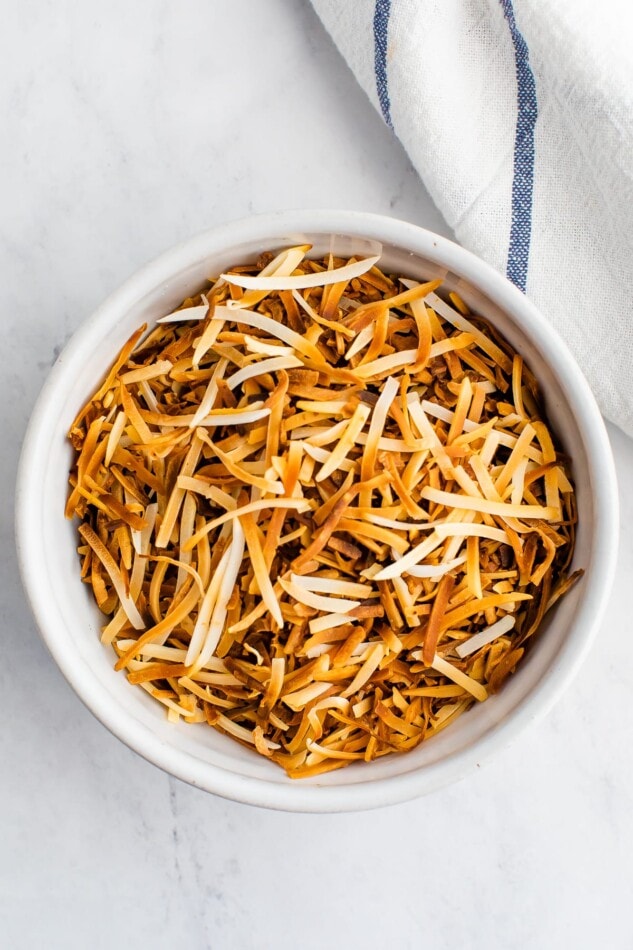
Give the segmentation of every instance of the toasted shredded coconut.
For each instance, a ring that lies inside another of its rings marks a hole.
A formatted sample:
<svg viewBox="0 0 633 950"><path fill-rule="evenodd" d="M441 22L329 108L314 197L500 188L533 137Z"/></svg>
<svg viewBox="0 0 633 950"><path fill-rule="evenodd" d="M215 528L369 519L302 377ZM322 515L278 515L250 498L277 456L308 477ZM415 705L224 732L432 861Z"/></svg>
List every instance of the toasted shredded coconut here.
<svg viewBox="0 0 633 950"><path fill-rule="evenodd" d="M340 282L347 282L363 275L375 265L381 256L378 254L344 266L338 269L294 276L255 276L237 275L230 273L223 274L222 278L231 284L248 289L269 291L292 290L298 290L313 287L321 287Z"/></svg>
<svg viewBox="0 0 633 950"><path fill-rule="evenodd" d="M156 320L158 324L163 324L187 321L196 320L202 320L207 314L209 310L209 305L206 301L202 304L174 311Z"/></svg>
<svg viewBox="0 0 633 950"><path fill-rule="evenodd" d="M471 636L468 640L456 647L456 653L462 659L468 656L512 630L516 622L515 617L508 615L478 633Z"/></svg>
<svg viewBox="0 0 633 950"><path fill-rule="evenodd" d="M149 329L135 333L68 432L75 451L66 514L79 519L81 575L107 619L101 637L116 653L115 667L162 705L169 720L212 726L301 778L413 748L455 721L475 701L485 701L517 667L548 610L583 573L569 574L575 535L575 499L569 466L539 407L537 383L521 357L457 294L443 290L439 280L423 283L387 275L378 268L379 251L369 242L362 258L309 260L309 245L290 247L228 270Z"/></svg>

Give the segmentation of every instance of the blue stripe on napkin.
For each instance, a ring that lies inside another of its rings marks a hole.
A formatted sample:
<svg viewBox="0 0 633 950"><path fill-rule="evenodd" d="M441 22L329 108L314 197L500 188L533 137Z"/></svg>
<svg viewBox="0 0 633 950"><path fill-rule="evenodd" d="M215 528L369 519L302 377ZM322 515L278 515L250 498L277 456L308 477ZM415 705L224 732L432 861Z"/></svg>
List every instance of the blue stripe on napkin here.
<svg viewBox="0 0 633 950"><path fill-rule="evenodd" d="M530 66L528 47L516 23L512 0L499 0L509 27L514 49L517 83L518 108L515 138L512 195L512 219L506 272L509 279L524 293L526 288L530 247L535 154L534 145L534 133L537 116L537 101L534 75Z"/></svg>
<svg viewBox="0 0 633 950"><path fill-rule="evenodd" d="M390 111L390 104L387 75L387 54L388 28L391 5L391 0L376 0L373 23L374 41L374 63L376 84L378 97L383 117L388 126L393 129Z"/></svg>

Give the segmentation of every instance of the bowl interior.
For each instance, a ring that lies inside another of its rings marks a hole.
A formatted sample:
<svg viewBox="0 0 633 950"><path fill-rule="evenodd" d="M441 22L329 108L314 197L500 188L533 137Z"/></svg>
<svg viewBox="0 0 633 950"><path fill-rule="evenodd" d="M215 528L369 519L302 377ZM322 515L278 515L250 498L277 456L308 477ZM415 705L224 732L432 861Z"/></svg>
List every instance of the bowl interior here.
<svg viewBox="0 0 633 950"><path fill-rule="evenodd" d="M484 750L487 740L511 717L531 718L535 711L534 696L568 664L571 633L588 592L582 582L554 609L533 649L500 694L475 707L432 740L404 756L389 756L371 764L355 765L312 780L292 783L279 768L205 725L168 724L162 708L113 669L113 652L98 641L103 619L78 574L76 526L63 518L71 450L64 436L79 407L92 392L128 335L143 322L151 323L228 266L256 258L263 249L274 250L303 239L314 245L314 254L363 252L364 236L337 238L328 233L278 233L274 236L261 235L226 246L214 237L171 258L171 273L160 262L150 266L106 303L72 340L52 372L32 424L28 457L19 483L21 514L18 535L26 586L46 642L63 671L83 700L111 730L143 755L187 781L242 800L287 807L348 807L354 793L357 806L395 800L382 781L426 773L430 786L438 766L458 759L465 750ZM381 266L388 271L420 279L442 276L448 289L457 289L472 309L489 317L535 371L544 393L548 417L573 461L579 516L575 563L591 573L595 524L593 475L582 430L569 404L570 394L552 356L531 329L505 312L472 281L454 274L441 262L429 237L427 256L394 243L384 245ZM369 785L376 791L362 795L362 788ZM408 796L401 790L394 798Z"/></svg>

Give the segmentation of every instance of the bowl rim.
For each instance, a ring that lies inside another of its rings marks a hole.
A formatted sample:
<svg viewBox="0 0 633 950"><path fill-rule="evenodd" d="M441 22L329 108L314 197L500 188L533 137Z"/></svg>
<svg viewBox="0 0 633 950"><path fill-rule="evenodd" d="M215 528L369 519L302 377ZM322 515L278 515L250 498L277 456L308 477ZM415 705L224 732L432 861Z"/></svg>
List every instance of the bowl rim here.
<svg viewBox="0 0 633 950"><path fill-rule="evenodd" d="M338 210L292 210L255 215L215 226L175 245L136 271L85 320L71 337L43 385L26 430L17 474L15 504L16 548L23 586L42 639L68 682L84 704L109 731L150 762L186 782L234 801L287 811L312 812L358 811L409 800L441 787L465 775L515 739L528 725L544 716L569 685L581 665L597 633L608 598L616 566L618 531L618 495L615 467L606 428L588 383L563 340L540 312L509 280L480 258L449 239L403 220L366 212ZM38 472L45 460L40 447L41 437L52 417L56 392L63 390L65 363L84 350L92 338L110 325L115 314L124 312L170 277L201 257L245 241L274 241L291 232L348 234L394 244L450 270L479 289L499 307L530 327L527 335L539 347L565 387L567 403L582 434L591 478L594 510L593 567L585 579L584 601L573 627L574 648L542 678L512 712L469 746L451 753L446 758L399 775L341 786L283 784L231 772L166 744L116 703L84 660L66 648L65 625L52 619L37 588L33 567L43 555L37 548L33 508L29 500L37 490Z"/></svg>

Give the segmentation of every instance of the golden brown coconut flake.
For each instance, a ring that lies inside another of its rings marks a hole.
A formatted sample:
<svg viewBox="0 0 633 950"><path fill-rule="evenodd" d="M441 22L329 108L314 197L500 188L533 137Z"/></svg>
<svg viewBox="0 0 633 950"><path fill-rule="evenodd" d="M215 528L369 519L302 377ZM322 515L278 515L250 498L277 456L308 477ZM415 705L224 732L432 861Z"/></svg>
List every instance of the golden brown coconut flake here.
<svg viewBox="0 0 633 950"><path fill-rule="evenodd" d="M79 413L68 435L75 449L66 514L79 518L81 574L107 617L102 636L116 653L116 667L163 705L169 718L218 729L280 765L298 779L413 748L456 720L475 701L485 701L515 670L549 609L582 573L567 574L574 546L576 511L569 465L539 405L537 384L522 358L455 293L444 294L439 280L423 283L382 273L376 247L363 258L310 260L306 244L230 268L146 332L142 327L130 338L99 388Z"/></svg>

